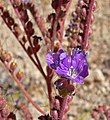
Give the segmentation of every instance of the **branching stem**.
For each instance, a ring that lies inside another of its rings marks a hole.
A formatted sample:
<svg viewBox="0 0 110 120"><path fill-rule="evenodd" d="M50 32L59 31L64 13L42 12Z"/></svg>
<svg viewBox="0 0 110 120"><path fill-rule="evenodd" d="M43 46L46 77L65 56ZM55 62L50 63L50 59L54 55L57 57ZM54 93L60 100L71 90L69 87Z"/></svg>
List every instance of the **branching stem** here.
<svg viewBox="0 0 110 120"><path fill-rule="evenodd" d="M40 106L34 102L29 94L25 89L24 87L16 77L13 73L11 73L9 69L5 63L2 63L5 65L6 71L7 69L9 73L10 72L12 79L13 80L16 82L19 88L22 92L24 95L26 99L27 97L28 102L32 104L36 109L38 111L44 115L46 115L46 112L42 110Z"/></svg>

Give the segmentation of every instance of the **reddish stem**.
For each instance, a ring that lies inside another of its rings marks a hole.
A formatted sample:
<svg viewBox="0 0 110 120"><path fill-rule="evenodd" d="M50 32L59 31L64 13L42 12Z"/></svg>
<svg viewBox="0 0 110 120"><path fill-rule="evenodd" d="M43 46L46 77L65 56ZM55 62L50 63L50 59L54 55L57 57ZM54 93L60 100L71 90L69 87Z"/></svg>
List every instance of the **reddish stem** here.
<svg viewBox="0 0 110 120"><path fill-rule="evenodd" d="M64 26L67 12L68 12L70 5L72 0L69 0L71 1L67 2L67 4L65 4L64 10L65 8L65 12L63 18L60 16L62 15L60 15L62 10L61 9L63 5L63 0L60 0L60 4L59 2L60 6L56 9L56 16L53 23L52 24L52 40L51 38L52 42L52 49L54 46L54 41L55 41L57 37L57 26L59 21L60 26L60 30L58 30L59 33L58 38L59 42L62 43L63 39Z"/></svg>
<svg viewBox="0 0 110 120"><path fill-rule="evenodd" d="M61 107L60 113L59 116L59 120L63 120L63 116L68 114L65 114L65 107L67 106L68 96L68 95L64 97L63 100Z"/></svg>
<svg viewBox="0 0 110 120"><path fill-rule="evenodd" d="M38 10L39 9L32 9L34 10L34 14L30 8L28 8L33 16L35 21L38 26L38 27L41 32L44 38L46 34L47 29L46 31L45 22L45 21L41 15L40 14Z"/></svg>
<svg viewBox="0 0 110 120"><path fill-rule="evenodd" d="M45 80L47 85L48 91L49 101L53 100L52 99L52 95L51 94L52 90L51 86L51 81L49 80L50 82L48 82L48 79L50 79L48 76L46 76L43 70L40 62L37 56L35 54L37 62L36 62L32 56L28 54L28 53L24 45L23 43L22 45L22 42L19 38L19 36L15 34L15 31L12 31L12 30L8 23L6 22L4 17L2 16L1 16L8 27L12 32L13 34L16 38L20 44L23 48L24 50L27 54L31 60L38 69L38 70L42 72L39 73L41 73ZM15 24L17 25L16 22ZM16 10L16 12L17 12L17 11ZM19 17L20 17L20 16L19 15ZM22 24L23 24L23 23L22 22ZM32 47L32 44L31 45Z"/></svg>
<svg viewBox="0 0 110 120"><path fill-rule="evenodd" d="M41 107L32 100L30 95L29 94L25 89L24 87L16 77L16 75L12 74L9 69L7 65L8 64L2 63L5 65L6 71L7 69L9 73L10 72L12 79L15 81L22 92L27 99L29 103L31 103L38 111L44 115L46 115L46 112L41 109ZM2 60L1 59L1 61L2 61Z"/></svg>
<svg viewBox="0 0 110 120"><path fill-rule="evenodd" d="M83 41L84 39L83 46L85 50L88 46L90 44L88 43L89 31L91 23L91 17L92 15L94 2L96 0L90 0L89 9L88 10L88 14L86 19L86 23L84 29L84 36Z"/></svg>
<svg viewBox="0 0 110 120"><path fill-rule="evenodd" d="M30 3L30 5L33 5L31 7L27 5L27 7L30 11L39 29L45 41L46 45L48 45L47 48L48 49L50 50L50 45L48 44L51 44L50 38L47 36L47 30L45 25L45 21L41 15L40 14L38 9L36 9L33 3Z"/></svg>
<svg viewBox="0 0 110 120"><path fill-rule="evenodd" d="M64 17L61 22L62 22L60 29L60 39L59 37L61 43L63 40L64 27L66 18L67 15L66 15L70 7L72 0L71 0L67 3L66 8L66 12Z"/></svg>
<svg viewBox="0 0 110 120"><path fill-rule="evenodd" d="M33 52L34 53L34 56L37 62L37 67L42 74L45 80L46 80L47 88L48 89L48 96L49 96L50 105L51 104L52 96L51 95L52 88L51 88L51 81L47 79L50 79L50 78L48 78L48 76L46 76L42 67L40 61L36 53ZM14 8L15 11L18 16L24 28L25 32L26 33L26 30L25 30L25 24L24 21L21 19L19 11L16 8ZM26 34L27 36L29 43L30 44L32 51L33 51L33 47L30 39L30 36L29 36ZM13 5L12 0L10 0ZM50 81L49 83L48 81ZM14 7L14 6L13 6ZM40 21L39 22L40 22ZM41 23L40 23L41 24ZM51 105L50 106L51 106Z"/></svg>
<svg viewBox="0 0 110 120"><path fill-rule="evenodd" d="M37 67L40 71L45 79L46 79L46 76L43 70L40 62L36 53L34 51L33 54L34 52L35 60L36 58L38 65L37 63ZM15 11L15 12L18 16L22 24L25 31L26 34L26 32L25 26L25 22L22 20L20 16L21 16L18 10L16 9L18 8L14 8L13 4L13 0L10 0L11 3ZM30 36L28 36L29 35L25 34L27 35L27 38L31 47L31 49L33 52L33 48L30 38ZM27 52L27 54L28 54L28 53Z"/></svg>

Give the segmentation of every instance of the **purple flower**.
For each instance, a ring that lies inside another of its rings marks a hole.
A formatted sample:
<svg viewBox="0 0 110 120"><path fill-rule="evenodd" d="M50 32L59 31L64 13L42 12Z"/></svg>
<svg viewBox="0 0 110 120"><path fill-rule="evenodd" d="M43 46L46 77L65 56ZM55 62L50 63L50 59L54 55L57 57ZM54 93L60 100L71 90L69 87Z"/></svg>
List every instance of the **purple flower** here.
<svg viewBox="0 0 110 120"><path fill-rule="evenodd" d="M88 76L88 65L85 52L80 49L76 48L73 50L72 51L71 55L67 54L66 52L61 49L56 53L52 52L50 52L46 55L46 59L48 66L49 66L53 69L54 69L57 74L68 79L74 81L72 82L80 83L80 84L84 83L84 78Z"/></svg>

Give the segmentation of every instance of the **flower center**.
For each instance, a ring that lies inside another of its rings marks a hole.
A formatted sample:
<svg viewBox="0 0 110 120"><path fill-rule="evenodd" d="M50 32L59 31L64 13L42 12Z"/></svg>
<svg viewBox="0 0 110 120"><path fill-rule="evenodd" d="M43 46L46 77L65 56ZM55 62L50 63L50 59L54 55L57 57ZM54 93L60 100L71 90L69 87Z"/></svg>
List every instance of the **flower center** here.
<svg viewBox="0 0 110 120"><path fill-rule="evenodd" d="M74 70L73 66L71 66L68 71L67 75L72 77L76 77L77 73L75 69Z"/></svg>

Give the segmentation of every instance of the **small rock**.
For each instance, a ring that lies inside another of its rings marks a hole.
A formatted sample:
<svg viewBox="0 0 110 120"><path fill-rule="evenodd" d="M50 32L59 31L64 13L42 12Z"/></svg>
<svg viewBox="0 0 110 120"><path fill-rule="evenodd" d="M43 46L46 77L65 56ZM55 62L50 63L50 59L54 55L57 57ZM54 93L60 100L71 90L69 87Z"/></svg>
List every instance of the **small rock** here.
<svg viewBox="0 0 110 120"><path fill-rule="evenodd" d="M105 77L100 69L96 69L92 72L94 73L94 81L105 81Z"/></svg>

